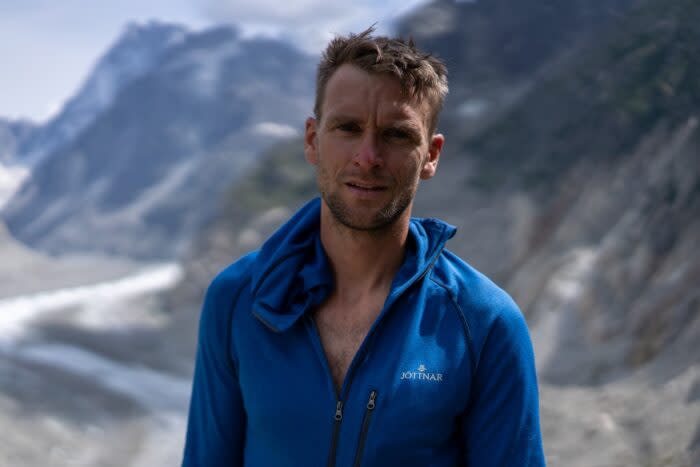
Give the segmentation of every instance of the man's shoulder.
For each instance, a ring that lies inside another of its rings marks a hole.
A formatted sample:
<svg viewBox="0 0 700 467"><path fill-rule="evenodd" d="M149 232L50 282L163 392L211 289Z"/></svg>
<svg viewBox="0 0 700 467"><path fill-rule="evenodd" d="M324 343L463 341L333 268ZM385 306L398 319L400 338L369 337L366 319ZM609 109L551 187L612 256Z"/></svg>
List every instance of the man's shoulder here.
<svg viewBox="0 0 700 467"><path fill-rule="evenodd" d="M207 349L220 348L225 348L229 345L230 339L231 323L233 318L235 306L243 290L250 281L251 267L257 253L253 252L241 258L217 274L208 286L200 316L199 335L200 345Z"/></svg>
<svg viewBox="0 0 700 467"><path fill-rule="evenodd" d="M245 255L223 269L213 278L207 289L207 298L219 298L229 296L237 295L245 284L250 282L252 274L252 267L259 252L256 250Z"/></svg>
<svg viewBox="0 0 700 467"><path fill-rule="evenodd" d="M492 280L455 254L448 250L444 250L436 264L431 277L434 281L439 283L457 297L473 305L504 307L516 306L511 297L502 288L495 284Z"/></svg>
<svg viewBox="0 0 700 467"><path fill-rule="evenodd" d="M524 318L520 310L510 295L485 275L456 255L448 250L444 250L437 262L431 275L431 280L447 290L456 307L463 317L475 338L489 334L494 327L521 328L525 325Z"/></svg>

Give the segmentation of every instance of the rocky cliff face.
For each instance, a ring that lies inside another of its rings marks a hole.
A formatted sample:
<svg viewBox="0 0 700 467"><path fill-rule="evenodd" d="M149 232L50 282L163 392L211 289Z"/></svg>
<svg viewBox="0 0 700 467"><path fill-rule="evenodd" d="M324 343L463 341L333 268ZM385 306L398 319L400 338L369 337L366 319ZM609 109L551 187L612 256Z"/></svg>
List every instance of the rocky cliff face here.
<svg viewBox="0 0 700 467"><path fill-rule="evenodd" d="M588 24L583 18L609 18L594 34L561 34L572 46L557 52L540 50L520 68L505 55L494 61L474 53L475 45L454 39L471 34L475 44L488 43L494 32L485 26L476 34L487 13L509 15L496 1L464 5L438 1L425 9L437 17L414 14L402 29L428 41L439 56L453 57L452 95L479 100L478 89L468 84L480 77L513 95L485 119L452 102L441 121L448 140L436 178L420 186L415 214L441 217L460 229L448 246L510 291L527 316L535 344L542 389L542 412L546 451L551 465L691 465L698 460L700 354L697 343L700 338L700 254L696 245L700 234L700 35L700 5L690 0L670 2L646 0L628 11L623 1L598 12L580 2L566 20L563 24ZM301 140L273 149L247 181L231 190L228 205L203 233L189 257L188 284L197 291L218 268L259 243L313 192L314 172L304 166ZM423 31L417 18L438 23ZM547 10L557 6L541 7L543 25Z"/></svg>
<svg viewBox="0 0 700 467"><path fill-rule="evenodd" d="M700 337L700 293L697 287L700 263L696 245L699 237L700 175L698 112L700 101L700 37L694 25L700 13L697 3L646 1L565 58L548 67L535 84L497 118L462 139L444 156L440 174L449 176L439 184L424 184L417 212L437 212L462 228L452 247L511 291L527 316L535 344L542 391L543 425L548 456L554 465L693 465L700 421L699 405L690 397L697 382L700 356L696 343ZM447 201L459 191L461 203Z"/></svg>
<svg viewBox="0 0 700 467"><path fill-rule="evenodd" d="M541 310L582 308L566 324L584 340L576 345L595 345L599 349L586 354L591 372L584 371L577 359L557 359L569 365L568 374L554 377L562 369L552 370L553 379L593 383L623 367L646 361L669 344L676 332L698 317L697 292L693 286L700 260L691 246L698 233L698 119L700 60L700 39L692 25L698 9L688 2L677 2L671 7L649 2L613 24L610 30L558 66L497 121L476 136L462 140L443 157L442 174L448 171L452 186L425 184L418 211L434 210L435 199L442 199L437 210L462 228L463 238L454 248L507 286L533 321L546 314ZM612 335L635 345L625 351L608 352L603 342L621 345ZM460 190L465 201L461 206L444 202ZM568 331L561 336L562 349L571 348ZM631 309L640 314L630 322ZM673 304L660 297L675 296ZM505 239L495 232L508 232ZM544 365L543 376L551 375Z"/></svg>

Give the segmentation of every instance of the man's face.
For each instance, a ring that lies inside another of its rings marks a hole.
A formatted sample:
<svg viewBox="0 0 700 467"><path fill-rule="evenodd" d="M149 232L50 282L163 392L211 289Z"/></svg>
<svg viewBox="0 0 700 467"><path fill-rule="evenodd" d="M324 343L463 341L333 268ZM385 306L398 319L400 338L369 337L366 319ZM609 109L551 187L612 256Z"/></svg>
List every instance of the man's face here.
<svg viewBox="0 0 700 467"><path fill-rule="evenodd" d="M429 105L405 98L398 79L387 75L370 74L354 65L341 65L327 82L320 121L310 118L306 121L305 150L307 160L317 166L317 177L322 199L335 219L348 228L367 231L383 229L402 219L408 220L413 199L420 179L429 179L434 175L444 139L441 135L428 135Z"/></svg>

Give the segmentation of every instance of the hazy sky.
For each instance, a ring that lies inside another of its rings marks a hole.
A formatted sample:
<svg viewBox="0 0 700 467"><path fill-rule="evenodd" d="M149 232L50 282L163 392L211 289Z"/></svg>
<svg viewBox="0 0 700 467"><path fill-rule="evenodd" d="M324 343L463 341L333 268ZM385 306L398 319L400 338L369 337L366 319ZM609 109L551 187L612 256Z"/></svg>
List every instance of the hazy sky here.
<svg viewBox="0 0 700 467"><path fill-rule="evenodd" d="M129 21L145 22L151 19L181 23L195 30L224 22L236 23L248 34L263 34L296 39L307 51L316 52L333 34L360 30L377 21L380 31L387 32L393 18L427 0L359 0L355 2L328 0L107 0L0 0L0 117L21 118L42 121L52 115L75 92L98 59L118 36Z"/></svg>

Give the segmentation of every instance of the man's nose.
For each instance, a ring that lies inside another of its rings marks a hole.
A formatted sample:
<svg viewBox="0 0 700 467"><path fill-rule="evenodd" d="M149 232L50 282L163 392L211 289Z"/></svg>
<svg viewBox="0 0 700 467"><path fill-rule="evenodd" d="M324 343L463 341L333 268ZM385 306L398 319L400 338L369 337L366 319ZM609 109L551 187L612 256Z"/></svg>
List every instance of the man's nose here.
<svg viewBox="0 0 700 467"><path fill-rule="evenodd" d="M362 138L356 154L355 153L354 161L357 166L364 168L374 168L383 165L383 160L381 156L380 149L377 139L377 136L371 132L367 132Z"/></svg>

